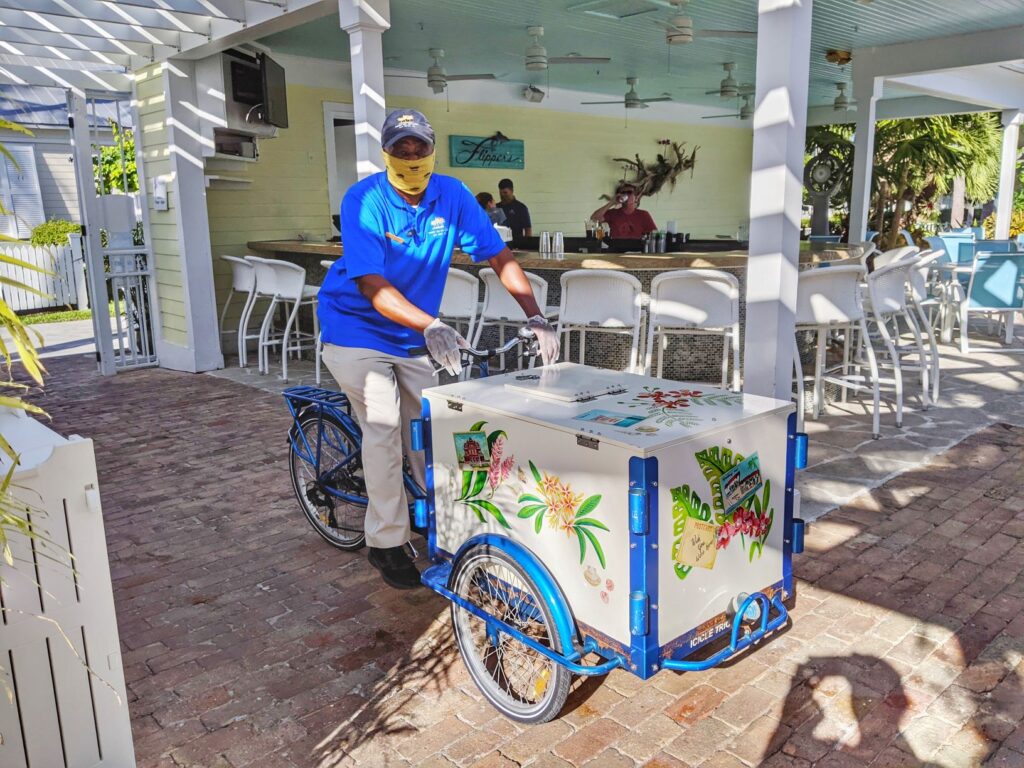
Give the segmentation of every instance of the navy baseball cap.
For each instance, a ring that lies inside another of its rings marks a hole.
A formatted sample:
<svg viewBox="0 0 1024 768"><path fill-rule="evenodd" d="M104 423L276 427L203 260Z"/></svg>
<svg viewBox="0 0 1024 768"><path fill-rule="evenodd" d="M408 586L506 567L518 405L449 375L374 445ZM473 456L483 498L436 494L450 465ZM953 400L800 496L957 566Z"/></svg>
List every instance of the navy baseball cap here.
<svg viewBox="0 0 1024 768"><path fill-rule="evenodd" d="M409 109L401 109L391 112L385 119L382 130L381 141L383 149L389 149L402 138L411 137L417 138L427 142L432 145L435 143L435 134L427 118L420 111Z"/></svg>

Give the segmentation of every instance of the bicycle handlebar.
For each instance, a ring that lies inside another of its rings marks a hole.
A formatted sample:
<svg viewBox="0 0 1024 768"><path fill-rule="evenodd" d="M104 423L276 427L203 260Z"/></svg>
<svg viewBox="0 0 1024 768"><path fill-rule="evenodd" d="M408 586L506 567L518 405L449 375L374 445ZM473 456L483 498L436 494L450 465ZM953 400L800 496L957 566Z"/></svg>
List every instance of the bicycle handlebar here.
<svg viewBox="0 0 1024 768"><path fill-rule="evenodd" d="M459 348L461 354L477 359L484 360L507 353L519 345L527 344L528 348L523 353L529 357L536 357L540 354L536 344L536 337L533 331L527 328L521 328L517 336L511 339L502 346L488 349L477 349L469 347ZM410 356L418 356L430 354L426 346L420 346L409 349Z"/></svg>

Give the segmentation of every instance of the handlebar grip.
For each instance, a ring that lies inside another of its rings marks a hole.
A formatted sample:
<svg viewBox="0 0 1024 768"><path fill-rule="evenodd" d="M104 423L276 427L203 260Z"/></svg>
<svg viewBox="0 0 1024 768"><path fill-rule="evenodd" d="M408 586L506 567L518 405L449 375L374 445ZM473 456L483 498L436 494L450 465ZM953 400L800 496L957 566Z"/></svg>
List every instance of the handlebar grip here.
<svg viewBox="0 0 1024 768"><path fill-rule="evenodd" d="M428 348L424 345L415 347L409 349L408 353L410 357L415 357L424 356L429 354Z"/></svg>

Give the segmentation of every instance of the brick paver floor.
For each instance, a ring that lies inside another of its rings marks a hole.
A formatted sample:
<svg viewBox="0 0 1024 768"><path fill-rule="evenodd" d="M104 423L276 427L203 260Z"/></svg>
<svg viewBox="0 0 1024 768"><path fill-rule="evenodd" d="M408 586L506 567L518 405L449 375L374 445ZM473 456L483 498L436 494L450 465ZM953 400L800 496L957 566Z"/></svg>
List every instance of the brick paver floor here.
<svg viewBox="0 0 1024 768"><path fill-rule="evenodd" d="M195 766L215 768L370 765L483 766L915 766L1024 766L1024 428L990 426L934 459L829 514L810 528L806 553L797 559L798 597L791 628L735 662L705 673L661 673L645 683L623 672L577 683L559 720L527 729L497 716L475 690L451 645L446 603L426 590L399 592L384 587L362 555L339 552L319 541L294 506L285 463L288 416L278 397L214 377L147 370L100 379L87 357L51 360L47 393L39 398L58 430L95 439L133 729L140 768Z"/></svg>

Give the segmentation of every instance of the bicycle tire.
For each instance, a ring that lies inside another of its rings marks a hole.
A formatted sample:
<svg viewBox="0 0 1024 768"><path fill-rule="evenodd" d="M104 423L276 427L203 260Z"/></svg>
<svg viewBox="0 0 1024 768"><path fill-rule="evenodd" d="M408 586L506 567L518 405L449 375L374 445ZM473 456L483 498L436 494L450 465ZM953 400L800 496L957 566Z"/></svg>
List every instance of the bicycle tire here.
<svg viewBox="0 0 1024 768"><path fill-rule="evenodd" d="M496 709L507 717L522 723L537 724L548 722L559 714L567 696L572 676L569 670L508 635L502 633L496 646L488 639L485 622L452 602L451 616L457 644L470 675L481 692ZM465 553L454 565L450 581L452 591L472 604L505 621L540 643L554 649L562 649L561 640L550 609L533 580L515 560L502 550L486 545L478 545Z"/></svg>
<svg viewBox="0 0 1024 768"><path fill-rule="evenodd" d="M316 532L333 547L348 551L356 551L365 545L366 490L362 475L361 457L357 455L333 480L332 486L341 491L362 498L361 505L327 494L316 481L311 463L305 460L296 450L295 445L303 443L295 430L302 429L310 446L316 446L317 434L322 421L317 409L311 408L299 414L296 424L292 426L289 443L289 469L293 489L304 514ZM360 440L351 430L329 412L322 414L324 438L321 444L321 461L339 461L358 451Z"/></svg>

